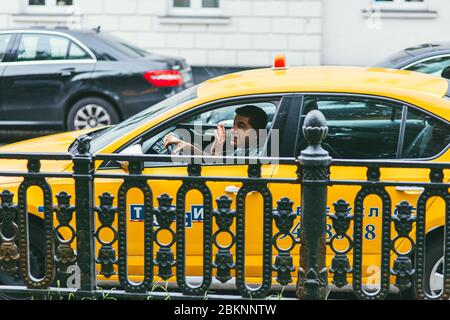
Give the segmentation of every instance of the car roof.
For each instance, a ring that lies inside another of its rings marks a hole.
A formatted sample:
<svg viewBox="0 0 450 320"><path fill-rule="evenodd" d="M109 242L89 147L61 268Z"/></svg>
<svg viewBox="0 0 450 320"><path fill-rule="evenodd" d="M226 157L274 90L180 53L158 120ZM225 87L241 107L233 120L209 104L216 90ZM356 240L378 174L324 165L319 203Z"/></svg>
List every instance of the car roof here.
<svg viewBox="0 0 450 320"><path fill-rule="evenodd" d="M446 109L450 108L450 102L441 98L450 94L449 87L449 81L439 77L411 71L392 69L360 67L340 67L318 66L316 67L290 67L284 70L275 70L271 68L257 69L229 74L208 80L199 85L197 93L199 98L210 101L229 97L255 94L309 92L313 93L318 92L362 94L382 96L420 105L442 107L442 101L446 101Z"/></svg>
<svg viewBox="0 0 450 320"><path fill-rule="evenodd" d="M415 72L393 69L358 67L335 67L320 66L316 67L291 67L284 70L275 70L271 68L257 69L229 74L208 80L199 86L198 96L214 94L226 96L232 96L252 92L259 93L282 92L352 92L393 91L413 91L436 95L442 97L446 95L449 85L447 79Z"/></svg>
<svg viewBox="0 0 450 320"><path fill-rule="evenodd" d="M95 30L91 29L71 29L64 27L47 28L45 27L16 27L18 28L13 28L1 29L0 32L22 32L26 31L39 32L64 33L72 35L83 34L95 34L96 32Z"/></svg>
<svg viewBox="0 0 450 320"><path fill-rule="evenodd" d="M427 43L419 45L406 48L404 51L411 55L416 56L426 55L435 53L439 53L442 51L449 51L450 53L450 42L438 42L434 43Z"/></svg>
<svg viewBox="0 0 450 320"><path fill-rule="evenodd" d="M419 61L425 59L445 55L450 55L450 42L439 42L437 43L428 43L410 47L394 53L373 65L373 66L378 67L392 68L399 69L406 67Z"/></svg>

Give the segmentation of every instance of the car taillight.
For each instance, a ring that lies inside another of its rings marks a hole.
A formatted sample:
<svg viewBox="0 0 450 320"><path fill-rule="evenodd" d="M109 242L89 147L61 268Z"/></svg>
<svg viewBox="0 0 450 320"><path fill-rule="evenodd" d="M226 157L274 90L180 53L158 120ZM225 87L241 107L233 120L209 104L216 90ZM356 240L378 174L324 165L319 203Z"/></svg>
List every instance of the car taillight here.
<svg viewBox="0 0 450 320"><path fill-rule="evenodd" d="M153 71L149 71L144 74L144 78L151 84L157 87L175 87L183 85L183 80L182 76L180 72L175 70L155 70Z"/></svg>

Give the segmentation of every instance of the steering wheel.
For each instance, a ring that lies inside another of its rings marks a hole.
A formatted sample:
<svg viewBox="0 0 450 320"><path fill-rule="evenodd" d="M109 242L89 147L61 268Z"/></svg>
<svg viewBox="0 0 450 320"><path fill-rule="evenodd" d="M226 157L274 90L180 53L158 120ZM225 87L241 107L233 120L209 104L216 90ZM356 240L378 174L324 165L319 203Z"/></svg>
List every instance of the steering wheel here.
<svg viewBox="0 0 450 320"><path fill-rule="evenodd" d="M169 145L166 149L166 154L168 155L172 155L175 148L174 145Z"/></svg>
<svg viewBox="0 0 450 320"><path fill-rule="evenodd" d="M183 155L183 151L181 148L180 151L176 154L174 152L175 148L176 149L175 145L170 145L165 149L167 150L166 153L167 155Z"/></svg>
<svg viewBox="0 0 450 320"><path fill-rule="evenodd" d="M176 146L175 144L171 144L165 148L166 150L166 154L169 155L175 155L174 153L175 148L176 150ZM171 134L177 138L182 141L184 139L178 135L172 132L169 133ZM183 151L181 148L180 150L176 155L183 155Z"/></svg>

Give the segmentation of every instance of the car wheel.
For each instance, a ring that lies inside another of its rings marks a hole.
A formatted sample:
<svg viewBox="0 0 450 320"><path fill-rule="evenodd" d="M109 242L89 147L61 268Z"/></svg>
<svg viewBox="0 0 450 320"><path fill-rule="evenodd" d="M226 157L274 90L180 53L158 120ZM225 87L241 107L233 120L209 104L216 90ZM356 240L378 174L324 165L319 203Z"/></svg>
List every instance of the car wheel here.
<svg viewBox="0 0 450 320"><path fill-rule="evenodd" d="M107 101L103 99L94 97L88 97L80 100L73 105L68 114L67 119L67 126L68 130L79 130L88 128L92 128L114 124L119 122L119 115L112 105Z"/></svg>
<svg viewBox="0 0 450 320"><path fill-rule="evenodd" d="M30 224L30 244L29 242L30 249L30 257L29 261L30 267L30 272L34 278L39 279L44 278L44 258L45 254L44 251L44 247L45 241L43 236L44 234L43 228L34 224ZM17 272L13 274L5 272L0 272L0 285L13 286L23 286L25 285L20 274L18 270ZM0 293L0 299L14 300L31 299L23 295L19 295L7 293Z"/></svg>
<svg viewBox="0 0 450 320"><path fill-rule="evenodd" d="M426 294L432 297L438 297L442 292L444 283L443 268L444 267L443 260L443 242L442 238L432 240L427 245L425 257L425 269L424 290ZM414 282L413 286L409 289L400 293L401 299L417 299L417 297Z"/></svg>
<svg viewBox="0 0 450 320"><path fill-rule="evenodd" d="M424 287L426 293L433 297L437 297L441 294L443 290L444 280L444 276L443 241L441 240L432 243L427 249L426 256L425 276Z"/></svg>

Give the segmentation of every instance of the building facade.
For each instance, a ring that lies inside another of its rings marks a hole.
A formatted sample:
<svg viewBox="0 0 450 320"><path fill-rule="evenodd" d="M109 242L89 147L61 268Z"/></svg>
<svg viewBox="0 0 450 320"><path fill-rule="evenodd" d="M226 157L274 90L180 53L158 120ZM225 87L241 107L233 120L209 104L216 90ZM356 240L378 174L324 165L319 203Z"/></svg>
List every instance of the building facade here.
<svg viewBox="0 0 450 320"><path fill-rule="evenodd" d="M450 1L446 0L240 0L1 0L0 13L0 28L18 28L28 26L57 26L73 28L94 28L101 25L101 30L111 32L152 52L185 57L192 66L206 67L210 70L225 67L238 68L271 66L275 54L286 53L289 65L345 65L369 65L395 51L419 43L450 40L447 34L450 26Z"/></svg>
<svg viewBox="0 0 450 320"><path fill-rule="evenodd" d="M420 44L438 42L450 42L450 0L393 0L389 1L347 0L323 0L323 16L322 51L321 60L324 64L333 65L372 65L393 53L402 49ZM341 6L345 3L345 7Z"/></svg>

